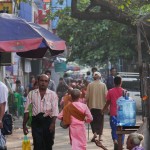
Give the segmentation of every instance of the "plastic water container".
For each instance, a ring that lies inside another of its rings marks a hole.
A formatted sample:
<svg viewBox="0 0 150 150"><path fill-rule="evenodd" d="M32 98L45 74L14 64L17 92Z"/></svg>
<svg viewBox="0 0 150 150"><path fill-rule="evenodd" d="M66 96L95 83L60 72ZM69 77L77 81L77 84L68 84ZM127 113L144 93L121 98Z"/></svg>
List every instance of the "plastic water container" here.
<svg viewBox="0 0 150 150"><path fill-rule="evenodd" d="M136 122L136 102L130 97L124 96L126 97L120 96L122 97L118 98L117 103L117 125L122 126L135 126Z"/></svg>

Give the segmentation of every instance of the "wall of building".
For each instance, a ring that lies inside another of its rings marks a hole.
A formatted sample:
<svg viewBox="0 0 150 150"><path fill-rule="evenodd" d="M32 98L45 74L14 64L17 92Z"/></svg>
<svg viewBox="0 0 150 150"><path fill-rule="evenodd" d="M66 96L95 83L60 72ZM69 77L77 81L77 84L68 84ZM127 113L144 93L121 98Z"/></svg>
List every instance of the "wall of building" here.
<svg viewBox="0 0 150 150"><path fill-rule="evenodd" d="M54 13L59 10L64 9L66 7L71 7L71 0L64 0L60 5L59 0L52 0L51 3L52 8L51 9L52 13ZM59 18L57 17L53 20L52 21L52 25L51 26L52 30L56 29L58 24Z"/></svg>
<svg viewBox="0 0 150 150"><path fill-rule="evenodd" d="M30 3L20 2L20 6L19 17L20 17L24 19L29 22L32 22L32 3Z"/></svg>

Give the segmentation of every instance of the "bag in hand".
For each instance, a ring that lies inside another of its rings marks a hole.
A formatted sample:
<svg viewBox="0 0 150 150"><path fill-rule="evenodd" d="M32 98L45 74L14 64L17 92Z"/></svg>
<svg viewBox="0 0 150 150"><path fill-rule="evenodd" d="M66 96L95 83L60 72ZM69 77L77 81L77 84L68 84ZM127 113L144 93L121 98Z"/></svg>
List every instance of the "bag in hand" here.
<svg viewBox="0 0 150 150"><path fill-rule="evenodd" d="M22 150L31 150L31 146L30 141L27 136L28 135L24 135L24 139L22 143Z"/></svg>
<svg viewBox="0 0 150 150"><path fill-rule="evenodd" d="M67 129L69 126L70 125L65 125L63 122L63 120L61 120L60 125L63 129Z"/></svg>
<svg viewBox="0 0 150 150"><path fill-rule="evenodd" d="M3 128L1 130L2 134L5 135L11 135L12 134L13 124L12 115L10 114L5 113L2 120L3 124Z"/></svg>

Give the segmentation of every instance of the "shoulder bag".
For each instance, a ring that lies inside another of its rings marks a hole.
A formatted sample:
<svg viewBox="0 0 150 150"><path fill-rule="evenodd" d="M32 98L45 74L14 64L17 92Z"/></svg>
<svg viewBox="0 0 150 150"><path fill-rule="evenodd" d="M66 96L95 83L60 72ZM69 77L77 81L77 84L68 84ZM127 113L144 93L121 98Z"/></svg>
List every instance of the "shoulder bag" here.
<svg viewBox="0 0 150 150"><path fill-rule="evenodd" d="M7 113L5 113L2 120L3 124L3 128L1 130L2 134L5 135L11 135L12 133L13 128L13 124L12 115Z"/></svg>

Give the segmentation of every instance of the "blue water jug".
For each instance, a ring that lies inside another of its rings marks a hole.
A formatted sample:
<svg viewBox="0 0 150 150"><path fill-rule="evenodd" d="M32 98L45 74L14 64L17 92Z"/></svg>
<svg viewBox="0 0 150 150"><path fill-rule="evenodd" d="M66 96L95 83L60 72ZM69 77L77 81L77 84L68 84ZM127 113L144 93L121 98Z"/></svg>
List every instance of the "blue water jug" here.
<svg viewBox="0 0 150 150"><path fill-rule="evenodd" d="M125 96L126 97L122 96L119 99L118 97L117 104L117 125L122 126L135 126L136 122L136 103L131 97Z"/></svg>

